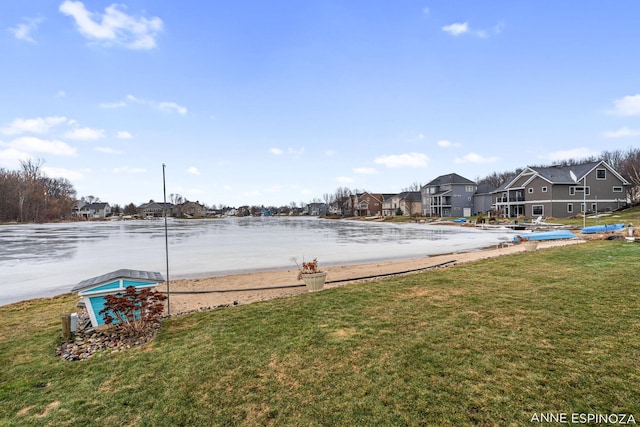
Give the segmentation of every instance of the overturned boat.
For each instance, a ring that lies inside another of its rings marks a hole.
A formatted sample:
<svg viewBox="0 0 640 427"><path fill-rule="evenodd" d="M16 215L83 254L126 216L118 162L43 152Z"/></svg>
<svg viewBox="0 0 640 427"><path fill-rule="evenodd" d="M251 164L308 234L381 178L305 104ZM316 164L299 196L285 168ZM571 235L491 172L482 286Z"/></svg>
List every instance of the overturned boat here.
<svg viewBox="0 0 640 427"><path fill-rule="evenodd" d="M571 239L576 239L577 237L574 233L569 230L553 230L551 231L537 232L527 233L522 235L518 235L514 237L514 242L529 241L544 241L548 240Z"/></svg>
<svg viewBox="0 0 640 427"><path fill-rule="evenodd" d="M625 224L605 224L601 225L591 226L583 228L581 232L584 234L605 233L609 232L618 231L624 229Z"/></svg>

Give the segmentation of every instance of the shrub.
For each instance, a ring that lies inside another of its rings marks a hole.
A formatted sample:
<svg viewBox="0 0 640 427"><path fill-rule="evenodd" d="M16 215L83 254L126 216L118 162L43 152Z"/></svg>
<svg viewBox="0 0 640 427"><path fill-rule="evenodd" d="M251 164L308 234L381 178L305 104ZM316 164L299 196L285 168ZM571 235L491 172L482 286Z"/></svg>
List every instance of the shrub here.
<svg viewBox="0 0 640 427"><path fill-rule="evenodd" d="M128 286L124 293L120 293L113 295L106 295L104 308L98 313L104 316L105 323L109 325L113 325L127 335L134 336L142 336L151 330L159 321L164 308L163 301L168 297L160 292L146 288L139 290L132 286Z"/></svg>

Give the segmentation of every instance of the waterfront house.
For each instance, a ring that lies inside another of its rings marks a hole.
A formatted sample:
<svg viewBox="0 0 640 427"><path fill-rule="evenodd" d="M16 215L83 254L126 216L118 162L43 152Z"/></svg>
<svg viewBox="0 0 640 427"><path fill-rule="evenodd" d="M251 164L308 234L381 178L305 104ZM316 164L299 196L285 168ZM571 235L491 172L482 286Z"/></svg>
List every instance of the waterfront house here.
<svg viewBox="0 0 640 427"><path fill-rule="evenodd" d="M306 205L303 210L303 214L311 216L322 216L327 215L328 211L328 206L326 203L318 202L313 202Z"/></svg>
<svg viewBox="0 0 640 427"><path fill-rule="evenodd" d="M471 216L474 210L474 195L477 190L477 184L474 182L455 173L442 175L429 182L421 188L422 210L423 215L427 216L450 217L467 217Z"/></svg>
<svg viewBox="0 0 640 427"><path fill-rule="evenodd" d="M207 213L206 207L197 201L195 202L187 201L183 203L174 207L175 214L182 217L199 218L205 217Z"/></svg>
<svg viewBox="0 0 640 427"><path fill-rule="evenodd" d="M164 282L163 276L158 272L153 272L137 270L122 269L99 276L88 279L81 282L71 289L72 292L77 292L82 297L93 327L99 326L105 324L104 317L98 313L104 308L106 295L115 295L119 293L123 293L127 287L132 286L139 289L156 287L160 282Z"/></svg>
<svg viewBox="0 0 640 427"><path fill-rule="evenodd" d="M145 218L160 218L164 216L164 210L167 209L167 216L173 216L173 211L174 205L171 203L156 202L152 200L139 206L137 209L139 215Z"/></svg>
<svg viewBox="0 0 640 427"><path fill-rule="evenodd" d="M566 218L582 213L609 212L626 206L626 188L630 183L604 161L598 161L566 166L536 167L528 167L513 178L493 191L496 211L503 217L510 218L521 216L530 218L545 217Z"/></svg>
<svg viewBox="0 0 640 427"><path fill-rule="evenodd" d="M367 192L356 194L354 202L354 216L365 216L367 217L378 216L382 214L383 194L375 194Z"/></svg>
<svg viewBox="0 0 640 427"><path fill-rule="evenodd" d="M420 215L422 211L422 204L421 193L418 191L408 191L396 194L388 194L384 196L382 213L384 217L391 216L404 215L409 216Z"/></svg>
<svg viewBox="0 0 640 427"><path fill-rule="evenodd" d="M112 215L111 207L108 203L104 202L100 202L88 203L81 200L77 200L74 204L72 208L72 215L75 217L90 219L105 218Z"/></svg>

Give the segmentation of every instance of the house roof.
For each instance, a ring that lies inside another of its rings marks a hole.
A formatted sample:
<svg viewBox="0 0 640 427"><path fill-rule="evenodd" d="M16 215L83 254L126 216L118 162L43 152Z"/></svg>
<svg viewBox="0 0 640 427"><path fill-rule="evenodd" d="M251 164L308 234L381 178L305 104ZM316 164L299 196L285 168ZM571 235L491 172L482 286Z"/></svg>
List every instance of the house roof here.
<svg viewBox="0 0 640 427"><path fill-rule="evenodd" d="M425 186L439 186L449 184L474 184L476 183L455 173L449 173L451 174L441 175L430 182Z"/></svg>
<svg viewBox="0 0 640 427"><path fill-rule="evenodd" d="M601 166L605 167L621 179L622 182L626 184L628 182L621 176L609 165L604 161L596 161L592 162L586 162L581 164L569 165L559 165L547 167L528 167L511 179L505 182L492 192L495 193L509 189L513 189L512 185L524 175L538 176L552 184L573 184L581 181L592 171L597 167Z"/></svg>
<svg viewBox="0 0 640 427"><path fill-rule="evenodd" d="M602 162L598 161L594 162L589 162L581 164L568 166L535 167L531 167L529 168L543 178L547 180L551 183L573 183L582 179L595 167ZM574 174L577 180L572 179L571 172Z"/></svg>
<svg viewBox="0 0 640 427"><path fill-rule="evenodd" d="M95 203L88 204L84 206L83 207L83 208L94 209L103 209L105 208L110 204L106 202L97 202Z"/></svg>
<svg viewBox="0 0 640 427"><path fill-rule="evenodd" d="M410 191L408 192L403 192L398 194L397 197L402 200L415 201L421 201L421 192L417 191Z"/></svg>
<svg viewBox="0 0 640 427"><path fill-rule="evenodd" d="M103 275L84 280L79 283L71 289L71 292L77 292L85 290L97 285L103 284L117 279L132 279L153 282L163 282L164 279L160 272L155 272L126 269L121 269Z"/></svg>

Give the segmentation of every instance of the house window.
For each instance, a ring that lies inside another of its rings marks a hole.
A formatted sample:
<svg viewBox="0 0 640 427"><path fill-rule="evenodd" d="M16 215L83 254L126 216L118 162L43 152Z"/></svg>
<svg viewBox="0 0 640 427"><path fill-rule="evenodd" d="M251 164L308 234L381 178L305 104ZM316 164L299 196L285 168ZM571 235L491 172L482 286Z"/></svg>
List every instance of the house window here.
<svg viewBox="0 0 640 427"><path fill-rule="evenodd" d="M619 186L614 186L613 188L613 192L623 192L623 187Z"/></svg>
<svg viewBox="0 0 640 427"><path fill-rule="evenodd" d="M585 213L585 205L586 204L582 203L579 205L581 206L580 209L582 213Z"/></svg>
<svg viewBox="0 0 640 427"><path fill-rule="evenodd" d="M475 191L474 186L471 186L469 185L465 187L466 192L470 192L473 193Z"/></svg>
<svg viewBox="0 0 640 427"><path fill-rule="evenodd" d="M606 178L606 169L597 169L596 172L596 179L601 180L605 180Z"/></svg>
<svg viewBox="0 0 640 427"><path fill-rule="evenodd" d="M573 213L573 205L572 203L568 203L567 206L567 212L569 213Z"/></svg>
<svg viewBox="0 0 640 427"><path fill-rule="evenodd" d="M541 189L542 192L548 192L548 188L547 186L543 186Z"/></svg>
<svg viewBox="0 0 640 427"><path fill-rule="evenodd" d="M591 206L591 211L593 212L597 212L597 205L598 204L594 203Z"/></svg>
<svg viewBox="0 0 640 427"><path fill-rule="evenodd" d="M533 205L532 208L532 214L535 216L540 216L544 215L544 210L543 205Z"/></svg>
<svg viewBox="0 0 640 427"><path fill-rule="evenodd" d="M575 195L576 191L578 193L581 193L585 191L585 187L581 186L572 186L574 187L569 187L569 194L571 195ZM586 195L590 195L590 188L588 185L586 188Z"/></svg>
<svg viewBox="0 0 640 427"><path fill-rule="evenodd" d="M468 197L468 201L471 201L472 199L472 197Z"/></svg>
<svg viewBox="0 0 640 427"><path fill-rule="evenodd" d="M528 188L528 193L530 193L530 194L534 192L534 189L532 188Z"/></svg>

